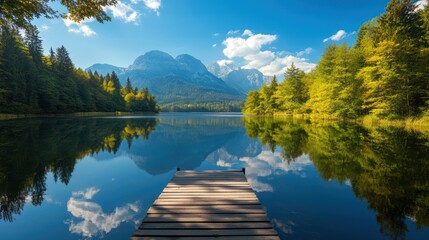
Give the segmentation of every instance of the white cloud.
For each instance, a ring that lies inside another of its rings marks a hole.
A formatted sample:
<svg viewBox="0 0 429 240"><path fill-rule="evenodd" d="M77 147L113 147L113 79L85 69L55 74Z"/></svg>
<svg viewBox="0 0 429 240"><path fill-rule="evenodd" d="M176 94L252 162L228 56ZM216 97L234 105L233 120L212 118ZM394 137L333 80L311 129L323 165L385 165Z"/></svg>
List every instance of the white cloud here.
<svg viewBox="0 0 429 240"><path fill-rule="evenodd" d="M137 202L126 204L124 206L115 208L113 212L109 214L105 213L100 205L94 202L88 201L100 190L95 188L89 188L84 191L73 192L71 197L67 203L67 209L74 217L82 219L82 221L76 223L72 220L66 221L69 226L69 231L73 233L81 234L83 237L88 238L94 237L98 235L102 236L107 233L116 228L123 222L136 222L136 219L132 219L140 210Z"/></svg>
<svg viewBox="0 0 429 240"><path fill-rule="evenodd" d="M262 66L259 70L267 76L280 75L284 74L284 73L288 67L290 67L292 63L294 63L296 67L306 72L310 72L312 70L316 67L316 64L308 62L309 61L305 58L296 57L291 55L288 55L283 57L279 56L278 56L272 61L268 64L263 67Z"/></svg>
<svg viewBox="0 0 429 240"><path fill-rule="evenodd" d="M278 39L278 35L260 34L255 34L246 29L240 37L228 37L222 42L225 47L223 50L224 55L230 60L238 58L244 60L241 67L247 69L257 69L267 76L282 75L289 66L293 63L299 68L307 72L311 71L316 65L308 62L308 60L299 56L296 57L291 54L284 51L277 51L268 46ZM311 52L312 48L307 48L302 54ZM271 50L263 49L267 48Z"/></svg>
<svg viewBox="0 0 429 240"><path fill-rule="evenodd" d="M219 36L219 33L214 33L211 35L215 37Z"/></svg>
<svg viewBox="0 0 429 240"><path fill-rule="evenodd" d="M251 33L253 32L247 29L245 30L244 31L242 35L243 36L252 36L255 34Z"/></svg>
<svg viewBox="0 0 429 240"><path fill-rule="evenodd" d="M415 3L416 7L416 11L422 10L428 3L428 0L420 0Z"/></svg>
<svg viewBox="0 0 429 240"><path fill-rule="evenodd" d="M311 48L307 48L304 50L299 52L298 51L296 55L299 57L304 56L302 55L307 55L311 53L313 49Z"/></svg>
<svg viewBox="0 0 429 240"><path fill-rule="evenodd" d="M147 5L145 6L156 12L159 17L159 12L158 10L161 6L161 0L144 0L144 4Z"/></svg>
<svg viewBox="0 0 429 240"><path fill-rule="evenodd" d="M329 37L324 39L323 42L326 42L331 40L332 41L338 41L346 37L348 33L343 30L339 30L338 32L337 30L337 33Z"/></svg>
<svg viewBox="0 0 429 240"><path fill-rule="evenodd" d="M161 6L162 5L161 0L131 0L131 3L136 4L140 3L138 2L143 2L146 7L155 12L156 12L157 16L160 16L159 9Z"/></svg>
<svg viewBox="0 0 429 240"><path fill-rule="evenodd" d="M106 12L110 11L113 15L113 17L127 23L131 22L137 25L139 20L140 14L137 10L133 9L131 5L126 4L120 1L118 1L116 5L112 6L108 6L103 8Z"/></svg>
<svg viewBox="0 0 429 240"><path fill-rule="evenodd" d="M74 21L67 17L68 18L64 18L63 21L66 26L67 27L69 32L80 34L86 37L90 37L96 35L96 32L91 29L86 23L89 23L94 21L94 18L92 18L86 19L78 23Z"/></svg>
<svg viewBox="0 0 429 240"><path fill-rule="evenodd" d="M213 44L212 46L213 48L217 46L217 44Z"/></svg>
<svg viewBox="0 0 429 240"><path fill-rule="evenodd" d="M231 30L227 32L227 35L232 35L237 34L241 31L239 30Z"/></svg>
<svg viewBox="0 0 429 240"><path fill-rule="evenodd" d="M233 62L233 60L225 59L221 60L219 60L218 59L217 64L222 67L227 65L231 65Z"/></svg>
<svg viewBox="0 0 429 240"><path fill-rule="evenodd" d="M223 51L224 55L229 58L240 57L244 57L250 55L258 54L261 50L262 46L266 45L271 43L277 39L277 35L271 35L258 34L247 37L247 39L240 37L230 37L223 41L224 46L225 44L225 48Z"/></svg>

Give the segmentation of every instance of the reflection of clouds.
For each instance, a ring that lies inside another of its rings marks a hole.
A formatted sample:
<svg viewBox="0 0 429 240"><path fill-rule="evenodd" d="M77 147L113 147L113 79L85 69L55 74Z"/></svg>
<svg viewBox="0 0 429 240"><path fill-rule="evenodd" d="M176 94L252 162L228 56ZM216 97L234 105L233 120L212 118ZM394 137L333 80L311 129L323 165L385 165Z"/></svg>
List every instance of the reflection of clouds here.
<svg viewBox="0 0 429 240"><path fill-rule="evenodd" d="M103 235L118 227L123 222L133 221L134 216L139 212L138 202L126 204L125 206L115 208L115 210L110 214L104 213L102 208L99 204L89 201L101 190L96 188L92 187L82 191L73 192L71 197L67 203L67 209L74 217L84 219L80 222L74 224L73 220L68 221L70 232L80 234L85 237L92 237L98 235Z"/></svg>
<svg viewBox="0 0 429 240"><path fill-rule="evenodd" d="M346 179L344 182L345 185L351 187L352 187L351 180L350 179Z"/></svg>
<svg viewBox="0 0 429 240"><path fill-rule="evenodd" d="M286 235L292 234L293 233L292 228L295 224L291 221L290 221L286 224L275 218L271 220L275 228L279 231L280 231Z"/></svg>
<svg viewBox="0 0 429 240"><path fill-rule="evenodd" d="M218 160L216 164L218 165L216 166L225 167L230 167L233 165L230 163L226 162L223 160Z"/></svg>
<svg viewBox="0 0 429 240"><path fill-rule="evenodd" d="M262 182L258 179L274 175L280 175L289 172L305 178L304 167L312 164L308 156L304 155L297 158L292 162L290 163L284 160L280 152L272 152L267 148L259 150L259 154L254 157L242 157L240 158L230 153L224 148L220 148L207 156L206 160L213 162L218 166L230 168L237 167L241 168L243 163L245 164L247 178L253 189L258 192L265 192L273 191L273 186ZM246 151L251 153L253 149L259 149L261 148L254 144L248 144Z"/></svg>
<svg viewBox="0 0 429 240"><path fill-rule="evenodd" d="M296 159L293 162L289 163L283 160L280 152L272 152L269 150L265 149L257 156L252 158L246 157L240 158L240 162L241 161L246 163L246 175L254 190L258 192L273 191L273 187L268 184L260 182L258 178L261 177L266 177L272 175L285 174L283 173L291 172L305 178L305 175L302 171L304 167L312 164L312 163L307 156L301 156Z"/></svg>
<svg viewBox="0 0 429 240"><path fill-rule="evenodd" d="M237 161L239 159L235 156L234 156L226 151L224 148L221 148L209 154L206 158L206 160L214 162L216 162L216 165L222 167L231 167L233 163Z"/></svg>

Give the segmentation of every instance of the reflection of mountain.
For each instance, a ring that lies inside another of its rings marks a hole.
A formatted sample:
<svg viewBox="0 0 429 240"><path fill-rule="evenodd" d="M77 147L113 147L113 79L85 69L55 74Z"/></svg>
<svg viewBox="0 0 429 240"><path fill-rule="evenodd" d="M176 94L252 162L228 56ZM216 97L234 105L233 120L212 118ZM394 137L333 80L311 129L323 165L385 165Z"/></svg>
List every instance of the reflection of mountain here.
<svg viewBox="0 0 429 240"><path fill-rule="evenodd" d="M202 118L200 119L161 119L158 125L157 130L151 137L150 141L137 141L133 142L133 147L128 151L138 167L143 169L151 174L161 174L177 167L184 169L193 169L199 166L206 158L212 152L222 147L225 143L245 134L245 130L242 126L241 118L230 119L220 118Z"/></svg>
<svg viewBox="0 0 429 240"><path fill-rule="evenodd" d="M103 151L108 152L116 152L122 140L126 140L130 145L133 138L147 139L151 131L156 128L156 119L124 119L102 118L71 118L65 119L57 118L44 120L28 120L0 121L0 204L1 202L0 218L9 221L13 221L13 214L19 214L24 206L26 199L31 199L32 205L40 205L43 201L46 188L46 175L49 171L53 174L55 181L59 180L67 185L72 175L76 161L88 155Z"/></svg>
<svg viewBox="0 0 429 240"><path fill-rule="evenodd" d="M408 230L405 221L406 217L413 219L418 227L429 226L429 160L429 137L397 128L382 128L366 129L356 124L336 123L311 123L294 120L278 120L271 118L246 118L245 123L248 135L252 137L257 137L262 143L266 144L273 150L279 146L282 150L280 157L293 164L301 161L300 156L304 154L308 155L322 177L327 181L334 179L340 182L350 183L356 196L367 201L370 208L376 211L378 221L381 227L381 231L394 239L404 239ZM275 160L265 159L267 163L277 162ZM259 165L256 169L268 169ZM272 158L277 154L271 154L266 156Z"/></svg>

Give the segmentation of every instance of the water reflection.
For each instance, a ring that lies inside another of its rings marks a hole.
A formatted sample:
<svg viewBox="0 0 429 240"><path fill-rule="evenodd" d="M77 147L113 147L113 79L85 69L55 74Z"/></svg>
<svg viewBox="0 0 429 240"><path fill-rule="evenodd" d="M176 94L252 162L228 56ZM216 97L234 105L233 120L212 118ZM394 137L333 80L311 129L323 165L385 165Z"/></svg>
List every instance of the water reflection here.
<svg viewBox="0 0 429 240"><path fill-rule="evenodd" d="M161 118L159 121L159 130L152 134L150 142L142 141L136 141L132 144L136 145L127 152L138 167L153 175L165 173L177 167L184 169L194 169L201 165L208 155L219 149L226 143L240 136L243 137L243 127L240 118L230 119L232 118L201 118L189 119Z"/></svg>
<svg viewBox="0 0 429 240"><path fill-rule="evenodd" d="M75 223L73 218L66 222L69 224L69 231L72 233L76 233L88 238L97 236L102 237L113 229L117 228L122 222L134 222L135 225L139 224L140 220L135 218L135 216L140 210L138 201L133 203L128 203L121 207L116 207L112 213L110 214L105 213L100 205L90 200L101 190L94 187L90 187L83 191L72 192L72 196L67 203L67 209L73 216L82 220L82 221Z"/></svg>
<svg viewBox="0 0 429 240"><path fill-rule="evenodd" d="M134 229L123 230L120 223L129 222L134 226L169 180L177 167L184 169L238 169L245 166L247 178L269 212L274 212L272 222L283 237L310 238L323 231L309 224L306 233L298 233L306 215L298 205L292 206L291 201L298 201L320 220L333 224L337 220L314 210L319 203L309 194L293 199L302 192L323 192L331 195L332 206L344 200L326 186L335 181L349 186L346 191L355 195L350 203L342 202L344 209L363 210L353 200L362 199L375 214L380 230L392 239L405 238L408 230L410 218L418 228L429 227L429 135L395 128L365 128L357 124L301 121L290 119L224 117L220 115L162 115L158 117L49 119L10 121L0 121L0 218L8 223L22 212L24 204L30 202L35 205L60 199L55 193L47 191L47 174L52 173L53 179L65 186L84 169L75 170L76 162L95 162L100 171L109 172L107 165L120 168L129 163L127 170L117 175L116 188L105 182L110 173L93 173L107 178L96 183L84 178L75 188L67 190L66 197L60 200L68 206L62 210L66 213L65 218L55 219L63 224L67 218L67 233L63 233L62 238L69 238L69 231L81 237L101 237L117 230L118 236L129 236ZM348 223L349 231L359 229L359 224ZM117 194L117 189L129 189L126 194ZM317 185L309 184L308 178L312 179ZM375 220L366 226L376 226ZM130 169L135 170L134 175L130 176ZM333 238L328 233L325 238ZM35 219L26 219L31 223Z"/></svg>
<svg viewBox="0 0 429 240"><path fill-rule="evenodd" d="M429 135L409 132L399 128L388 128L376 127L368 129L356 124L336 123L313 123L288 119L281 120L269 118L246 118L245 123L249 137L258 139L274 151L275 147L280 147L283 160L292 164L301 160L300 156L308 155L318 171L321 177L327 181L334 180L351 185L353 191L358 198L366 200L369 208L375 210L376 218L382 232L394 239L404 239L408 230L405 220L409 218L415 222L418 228L429 226Z"/></svg>
<svg viewBox="0 0 429 240"><path fill-rule="evenodd" d="M147 139L156 126L156 119L126 119L75 118L77 119L62 119L7 121L0 122L0 199L1 206L0 219L7 221L13 221L13 214L20 214L26 202L30 197L32 205L39 205L43 202L46 189L46 174L50 172L53 174L55 181L61 181L64 185L68 184L72 175L76 161L86 156L102 152L116 152L122 140L126 140L131 148L133 138Z"/></svg>

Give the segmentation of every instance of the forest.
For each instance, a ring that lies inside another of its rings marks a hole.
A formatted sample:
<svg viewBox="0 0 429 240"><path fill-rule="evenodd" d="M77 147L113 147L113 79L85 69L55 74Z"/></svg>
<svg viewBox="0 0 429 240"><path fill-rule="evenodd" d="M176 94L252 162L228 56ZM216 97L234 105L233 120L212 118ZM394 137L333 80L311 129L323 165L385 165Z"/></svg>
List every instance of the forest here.
<svg viewBox="0 0 429 240"><path fill-rule="evenodd" d="M423 9L417 10L414 0L391 0L386 8L386 12L380 16L365 23L360 27L355 44L350 47L345 44L328 46L316 68L309 73L305 73L292 64L286 71L284 80L279 84L275 76L269 85L265 85L258 91L249 91L243 110L245 114L266 115L289 115L308 114L316 117L338 119L355 119L365 117L390 120L414 118L429 119L429 8L427 4Z"/></svg>
<svg viewBox="0 0 429 240"><path fill-rule="evenodd" d="M111 118L76 118L60 119L52 118L48 120L41 120L27 121L23 120L13 121L0 121L0 141L3 145L0 149L0 180L0 201L1 205L0 214L0 221L12 222L15 215L21 213L25 204L31 202L34 206L41 205L46 196L48 173L52 173L54 181L68 185L71 178L77 162L84 157L105 151L115 153L120 147L122 142L126 141L129 149L137 139L147 140L149 136L157 127L157 119L128 119L124 120Z"/></svg>
<svg viewBox="0 0 429 240"><path fill-rule="evenodd" d="M161 107L162 111L169 112L240 112L243 106L243 101L233 101L229 102L225 102L221 103L217 102L207 103L194 103L190 104L182 103L184 104L178 103L173 103L161 105Z"/></svg>
<svg viewBox="0 0 429 240"><path fill-rule="evenodd" d="M308 156L314 164L320 177L327 181L336 181L340 183L345 183L349 182L356 197L366 202L368 208L376 212L376 220L379 224L381 232L393 239L407 239L407 233L410 229L407 223L410 219L415 222L418 229L428 227L429 206L427 199L429 182L427 176L429 150L427 146L429 138L429 133L418 133L400 128L388 128L381 126L364 127L359 124L336 121L318 121L287 118L257 117L248 117L244 119L247 135L251 138L256 138L273 151L280 151L282 159L288 163L295 162L300 156Z"/></svg>
<svg viewBox="0 0 429 240"><path fill-rule="evenodd" d="M51 49L49 56L43 56L42 42L38 35L37 28L30 26L26 28L24 38L15 28L3 26L0 31L0 113L27 114L55 113L90 112L108 112L121 111L144 112L159 112L159 107L154 96L150 94L147 88L138 89L132 87L129 78L125 87L121 85L115 72L103 76L95 72L86 72L74 66L65 47L61 46L55 51Z"/></svg>

